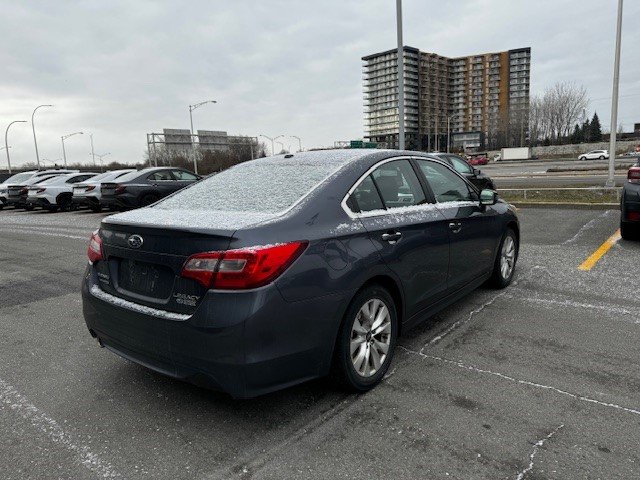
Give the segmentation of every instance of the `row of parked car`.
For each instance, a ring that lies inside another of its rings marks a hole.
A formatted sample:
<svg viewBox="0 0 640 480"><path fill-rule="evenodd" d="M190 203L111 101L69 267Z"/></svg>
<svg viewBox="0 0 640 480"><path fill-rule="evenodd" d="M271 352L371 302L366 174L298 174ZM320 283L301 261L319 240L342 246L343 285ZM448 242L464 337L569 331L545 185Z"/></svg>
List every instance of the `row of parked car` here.
<svg viewBox="0 0 640 480"><path fill-rule="evenodd" d="M106 208L110 210L125 210L149 205L170 194L188 185L198 181L201 177L189 171L174 167L151 167L140 170L127 169L98 173L64 169L27 171L13 175L0 184L0 210L9 207L31 210L38 208L52 211L66 211L86 207L96 212Z"/></svg>

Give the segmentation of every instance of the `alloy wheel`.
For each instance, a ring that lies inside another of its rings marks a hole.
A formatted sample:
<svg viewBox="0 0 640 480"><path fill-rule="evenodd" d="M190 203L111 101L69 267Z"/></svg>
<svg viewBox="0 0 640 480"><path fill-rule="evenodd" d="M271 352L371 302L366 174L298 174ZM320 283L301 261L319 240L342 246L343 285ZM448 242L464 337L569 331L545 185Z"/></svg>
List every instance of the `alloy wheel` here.
<svg viewBox="0 0 640 480"><path fill-rule="evenodd" d="M353 367L358 374L363 377L370 377L380 370L388 356L391 340L391 316L387 305L381 300L376 297L367 301L359 310L353 322L350 339L350 354Z"/></svg>
<svg viewBox="0 0 640 480"><path fill-rule="evenodd" d="M507 235L504 241L501 254L501 259L500 264L501 274L504 279L508 279L512 273L515 263L515 259L516 251L514 239L511 235Z"/></svg>

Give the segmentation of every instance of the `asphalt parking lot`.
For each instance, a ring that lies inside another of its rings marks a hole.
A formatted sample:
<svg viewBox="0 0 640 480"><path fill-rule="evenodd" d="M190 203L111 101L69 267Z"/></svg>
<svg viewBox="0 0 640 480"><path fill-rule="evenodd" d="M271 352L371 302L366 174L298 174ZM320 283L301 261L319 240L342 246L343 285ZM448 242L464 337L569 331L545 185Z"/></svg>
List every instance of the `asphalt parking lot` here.
<svg viewBox="0 0 640 480"><path fill-rule="evenodd" d="M175 381L124 360L101 348L89 335L82 319L79 286L86 259L86 240L104 214L77 212L56 214L0 211L0 431L0 471L5 479L44 478L272 478L449 478L472 479L501 478L640 478L640 298L638 284L640 243L619 241L588 271L577 269L618 228L618 211L521 209L522 244L515 284L503 291L482 288L418 328L405 333L385 382L366 395L348 395L319 380L254 400L242 401Z"/></svg>

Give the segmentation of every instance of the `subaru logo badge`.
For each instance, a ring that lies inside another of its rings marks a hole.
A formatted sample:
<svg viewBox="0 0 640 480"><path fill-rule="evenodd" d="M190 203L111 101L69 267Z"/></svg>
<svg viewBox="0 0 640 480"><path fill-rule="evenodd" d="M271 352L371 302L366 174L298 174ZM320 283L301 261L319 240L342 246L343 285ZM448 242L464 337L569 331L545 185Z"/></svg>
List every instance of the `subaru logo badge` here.
<svg viewBox="0 0 640 480"><path fill-rule="evenodd" d="M140 248L143 244L143 238L139 235L135 234L128 237L128 245L132 248L136 248L134 249Z"/></svg>

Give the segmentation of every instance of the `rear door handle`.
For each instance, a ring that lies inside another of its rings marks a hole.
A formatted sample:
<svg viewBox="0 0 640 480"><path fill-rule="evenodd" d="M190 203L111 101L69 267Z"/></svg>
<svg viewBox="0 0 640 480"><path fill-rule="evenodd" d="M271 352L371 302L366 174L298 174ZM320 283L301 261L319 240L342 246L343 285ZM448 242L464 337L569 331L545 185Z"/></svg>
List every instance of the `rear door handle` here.
<svg viewBox="0 0 640 480"><path fill-rule="evenodd" d="M402 234L401 232L393 232L391 233L386 233L381 236L382 240L391 243L396 243L401 238Z"/></svg>
<svg viewBox="0 0 640 480"><path fill-rule="evenodd" d="M450 230L454 233L459 233L462 228L462 224L459 222L450 222L449 225Z"/></svg>

